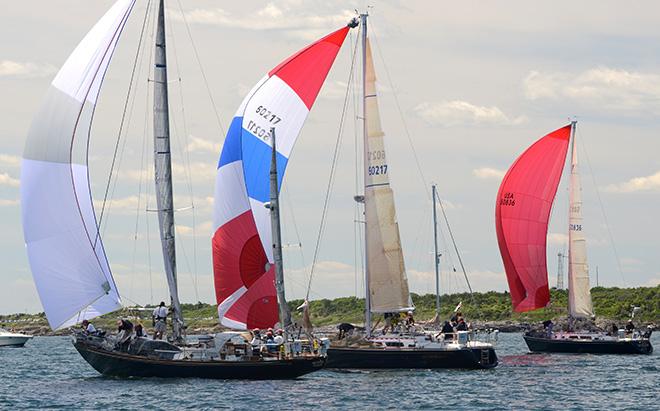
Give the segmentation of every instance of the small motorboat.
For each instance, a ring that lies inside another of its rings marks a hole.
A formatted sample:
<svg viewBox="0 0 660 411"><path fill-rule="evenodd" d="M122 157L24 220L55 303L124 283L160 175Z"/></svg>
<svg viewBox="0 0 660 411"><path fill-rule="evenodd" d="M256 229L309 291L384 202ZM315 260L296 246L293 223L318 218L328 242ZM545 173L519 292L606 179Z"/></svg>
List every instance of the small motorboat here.
<svg viewBox="0 0 660 411"><path fill-rule="evenodd" d="M0 328L0 347L23 347L27 341L33 338L33 336L19 333L11 332L6 329Z"/></svg>

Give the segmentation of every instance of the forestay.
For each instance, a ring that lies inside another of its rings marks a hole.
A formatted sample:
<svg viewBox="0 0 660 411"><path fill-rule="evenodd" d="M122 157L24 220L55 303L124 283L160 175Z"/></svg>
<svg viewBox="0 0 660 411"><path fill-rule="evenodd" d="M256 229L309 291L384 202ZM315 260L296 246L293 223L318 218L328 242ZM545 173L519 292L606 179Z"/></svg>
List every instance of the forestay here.
<svg viewBox="0 0 660 411"><path fill-rule="evenodd" d="M227 133L219 161L216 180L214 212L213 260L215 284L219 318L223 325L236 329L272 327L278 320L278 309L275 289L270 214L265 205L269 200L269 173L271 161L270 127L276 127L278 178L280 186L295 141L344 40L349 29L345 27L323 38L295 54L273 69L253 87L240 106Z"/></svg>
<svg viewBox="0 0 660 411"><path fill-rule="evenodd" d="M390 170L387 160L376 92L376 77L369 39L366 39L366 86L364 99L366 124L365 149L365 205L367 264L370 298L370 311L380 313L406 311L414 308L410 296L394 202L393 191L390 186L389 175Z"/></svg>
<svg viewBox="0 0 660 411"><path fill-rule="evenodd" d="M84 38L64 64L52 82L45 99L33 122L26 141L21 174L21 200L23 229L29 261L37 289L50 325L54 329L70 326L86 318L91 318L120 308L120 298L114 282L99 233L91 195L88 168L88 139L95 106L103 78L122 30L134 5L134 0L118 0Z"/></svg>
<svg viewBox="0 0 660 411"><path fill-rule="evenodd" d="M549 296L546 254L546 242L548 223L552 206L565 162L572 127L568 125L549 134L539 140L525 151L513 164L503 179L497 196L496 211L496 227L498 242L506 273L514 311L522 312L544 307L549 303Z"/></svg>
<svg viewBox="0 0 660 411"><path fill-rule="evenodd" d="M593 316L593 308L590 291L590 287L586 248L586 239L583 229L581 185L578 164L577 146L575 142L575 128L572 143L571 171L569 195L569 268L568 272L569 290L569 299L568 304L570 316L576 318L587 318Z"/></svg>

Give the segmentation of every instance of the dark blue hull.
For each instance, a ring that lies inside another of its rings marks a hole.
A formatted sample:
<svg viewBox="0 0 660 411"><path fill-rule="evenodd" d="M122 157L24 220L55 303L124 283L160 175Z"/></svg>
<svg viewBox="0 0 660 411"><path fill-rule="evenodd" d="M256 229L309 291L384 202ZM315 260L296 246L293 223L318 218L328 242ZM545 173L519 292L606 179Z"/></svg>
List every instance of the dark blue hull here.
<svg viewBox="0 0 660 411"><path fill-rule="evenodd" d="M620 341L598 340L587 340L555 339L525 334L524 338L531 352L571 353L611 354L650 354L654 351L649 339L627 340Z"/></svg>
<svg viewBox="0 0 660 411"><path fill-rule="evenodd" d="M456 350L390 349L338 347L329 347L328 352L327 368L344 369L443 369L447 368L466 369L477 369L492 368L498 365L498 358L493 348L468 348Z"/></svg>

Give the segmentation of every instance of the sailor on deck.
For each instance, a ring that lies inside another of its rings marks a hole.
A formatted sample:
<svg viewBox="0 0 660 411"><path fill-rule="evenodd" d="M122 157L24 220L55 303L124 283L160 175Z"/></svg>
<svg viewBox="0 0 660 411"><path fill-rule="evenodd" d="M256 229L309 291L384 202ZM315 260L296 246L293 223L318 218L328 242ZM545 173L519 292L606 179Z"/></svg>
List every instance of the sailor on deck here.
<svg viewBox="0 0 660 411"><path fill-rule="evenodd" d="M97 331L93 325L87 320L86 319L82 321L82 326L83 334L88 335L93 335L97 333Z"/></svg>
<svg viewBox="0 0 660 411"><path fill-rule="evenodd" d="M153 321L154 327L154 340L162 339L166 330L166 322L168 311L163 301L161 301L158 307L155 308L152 314Z"/></svg>

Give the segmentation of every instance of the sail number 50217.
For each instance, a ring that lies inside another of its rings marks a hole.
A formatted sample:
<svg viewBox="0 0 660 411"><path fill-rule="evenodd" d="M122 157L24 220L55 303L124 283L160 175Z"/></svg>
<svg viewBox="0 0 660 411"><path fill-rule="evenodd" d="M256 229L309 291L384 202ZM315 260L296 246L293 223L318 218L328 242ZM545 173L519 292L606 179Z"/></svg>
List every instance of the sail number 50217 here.
<svg viewBox="0 0 660 411"><path fill-rule="evenodd" d="M383 175L387 173L387 165L381 165L379 166L372 166L368 167L368 175Z"/></svg>
<svg viewBox="0 0 660 411"><path fill-rule="evenodd" d="M256 113L267 120L274 125L279 123L282 119L280 117L274 114L264 106L258 106L256 109Z"/></svg>

